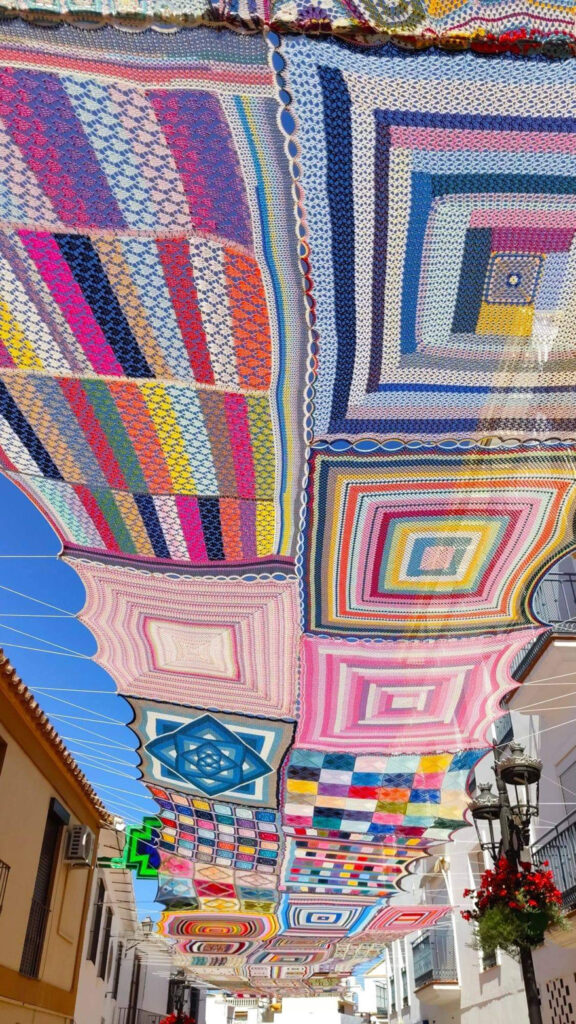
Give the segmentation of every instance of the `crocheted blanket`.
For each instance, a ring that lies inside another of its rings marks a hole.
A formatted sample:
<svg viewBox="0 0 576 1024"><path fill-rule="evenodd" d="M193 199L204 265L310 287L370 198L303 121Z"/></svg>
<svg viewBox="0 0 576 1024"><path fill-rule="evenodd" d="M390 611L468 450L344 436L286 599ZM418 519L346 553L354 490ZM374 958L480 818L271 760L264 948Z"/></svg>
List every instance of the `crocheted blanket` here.
<svg viewBox="0 0 576 1024"><path fill-rule="evenodd" d="M379 953L384 942L415 929L441 926L449 906L406 905L405 878L462 828L473 778L520 665L535 657L549 633L539 589L547 573L574 550L576 231L576 63L427 50L415 56L390 46L363 49L335 40L241 34L204 28L166 35L61 27L53 33L17 19L0 22L0 469L31 498L53 526L87 593L81 618L97 638L97 659L132 705L142 778L158 809L130 833L125 854L112 866L158 878L159 931L177 943L197 977L225 989L294 994L336 991L340 978ZM394 30L429 40L478 34L486 6L370 8L343 4L327 8L228 6L225 17L251 23ZM498 3L489 7L502 32L531 30L530 13ZM569 8L540 10L539 39L562 33ZM179 13L202 20L208 12L183 6Z"/></svg>

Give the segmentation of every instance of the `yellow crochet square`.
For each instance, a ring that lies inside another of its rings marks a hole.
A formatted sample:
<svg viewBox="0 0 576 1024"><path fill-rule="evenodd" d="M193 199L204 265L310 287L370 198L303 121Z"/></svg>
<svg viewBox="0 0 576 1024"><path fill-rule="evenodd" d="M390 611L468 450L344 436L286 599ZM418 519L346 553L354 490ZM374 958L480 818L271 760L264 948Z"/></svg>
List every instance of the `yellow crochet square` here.
<svg viewBox="0 0 576 1024"><path fill-rule="evenodd" d="M493 304L482 302L476 328L476 334L490 334L502 336L523 337L529 337L532 333L534 309L532 305L524 305L520 306L501 304Z"/></svg>
<svg viewBox="0 0 576 1024"><path fill-rule="evenodd" d="M289 779L287 783L288 792L305 794L308 793L317 793L318 783L312 780L307 780Z"/></svg>
<svg viewBox="0 0 576 1024"><path fill-rule="evenodd" d="M443 754L426 755L421 757L419 763L418 772L423 773L434 773L446 770L451 763L453 755L449 753Z"/></svg>

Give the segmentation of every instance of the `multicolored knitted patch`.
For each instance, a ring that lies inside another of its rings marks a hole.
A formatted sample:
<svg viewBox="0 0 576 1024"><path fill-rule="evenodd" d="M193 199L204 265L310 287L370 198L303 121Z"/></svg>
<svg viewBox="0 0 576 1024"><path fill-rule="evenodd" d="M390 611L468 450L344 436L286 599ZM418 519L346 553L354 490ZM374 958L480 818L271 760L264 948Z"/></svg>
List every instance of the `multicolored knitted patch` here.
<svg viewBox="0 0 576 1024"><path fill-rule="evenodd" d="M507 634L454 640L367 642L305 636L301 645L301 715L297 726L296 745L310 749L368 754L433 753L439 749L477 748L489 741L487 734L490 724L501 716L501 699L518 685L510 670L521 651L535 642L547 630L534 628Z"/></svg>
<svg viewBox="0 0 576 1024"><path fill-rule="evenodd" d="M189 796L151 785L150 791L159 808L159 819L162 825L159 844L161 850L201 864L213 864L247 873L257 870L268 876L274 874L279 860L280 842L277 814L271 810L240 806Z"/></svg>
<svg viewBox="0 0 576 1024"><path fill-rule="evenodd" d="M160 850L159 888L157 899L172 909L199 910L214 913L223 913L241 911L248 913L272 913L276 910L279 898L276 875L264 872L260 869L250 870L246 862L239 868L224 866L218 863L206 863Z"/></svg>
<svg viewBox="0 0 576 1024"><path fill-rule="evenodd" d="M256 940L261 941L278 931L278 923L275 915L247 915L239 913L220 914L200 913L192 915L184 911L170 911L163 914L158 924L158 932L166 937L180 939L176 947L182 952L197 953L211 955L237 955L245 952L254 947Z"/></svg>
<svg viewBox="0 0 576 1024"><path fill-rule="evenodd" d="M492 0L489 6L465 0L409 0L401 4L373 4L366 0L319 0L313 6L302 0L168 0L21 0L2 0L2 8L25 11L28 19L62 16L69 22L78 19L82 25L87 17L101 29L112 21L124 29L127 19L137 16L170 28L206 24L214 28L228 25L236 29L256 31L271 25L276 31L345 34L346 38L365 42L367 36L384 34L401 42L403 47L421 48L427 44L461 48L467 44L483 53L544 51L548 56L566 56L573 52L575 37L571 19L575 9L558 0L542 5L535 0L524 0L521 10L511 5L510 0Z"/></svg>
<svg viewBox="0 0 576 1024"><path fill-rule="evenodd" d="M70 560L86 588L86 602L80 617L98 639L97 661L115 678L119 692L134 696L180 702L191 706L295 718L298 656L299 606L296 580L196 579L151 573L74 558Z"/></svg>
<svg viewBox="0 0 576 1024"><path fill-rule="evenodd" d="M283 812L283 822L304 835L308 829L337 833L366 835L368 839L399 846L417 846L420 839L445 841L454 830L464 827L463 814L468 805L466 786L471 771L486 750L472 750L446 754L373 756L292 749L286 771Z"/></svg>
<svg viewBox="0 0 576 1024"><path fill-rule="evenodd" d="M462 53L448 59L432 50L412 61L394 47L360 51L332 40L315 41L300 37L283 40L279 63L285 62L285 127L290 133L297 122L299 181L305 197L301 229L309 232L310 270L320 342L314 404L316 437L378 435L429 438L498 435L513 437L574 437L575 346L571 327L576 307L576 77L571 63L545 67L504 58L494 64Z"/></svg>
<svg viewBox="0 0 576 1024"><path fill-rule="evenodd" d="M245 562L292 553L303 445L298 404L287 391L287 380L298 374L306 353L306 325L287 312L301 302L298 264L290 242L292 209L271 78L261 39L234 44L211 33L189 34L184 56L177 40L167 41L159 61L137 42L106 32L107 52L102 57L77 34L58 34L59 46L37 50L34 32L0 32L0 142L4 154L0 203L0 466L43 509L66 545L126 556L201 564Z"/></svg>
<svg viewBox="0 0 576 1024"><path fill-rule="evenodd" d="M283 722L222 713L210 713L163 703L140 700L129 700L135 717L130 726L139 738L142 778L147 783L191 795L222 799L228 802L258 806L276 807L277 802L277 773L293 738L294 726Z"/></svg>
<svg viewBox="0 0 576 1024"><path fill-rule="evenodd" d="M389 897L398 893L400 879L406 874L407 865L416 858L418 852L406 847L404 857L400 856L398 848L393 845L389 848L371 843L353 843L313 838L286 838L286 853L282 868L281 888L291 892L305 892L335 894L363 893L378 898Z"/></svg>
<svg viewBox="0 0 576 1024"><path fill-rule="evenodd" d="M268 397L211 390L205 393L185 383L136 382L54 377L0 376L0 410L5 417L0 459L7 474L18 482L17 474L32 474L27 488L51 507L54 523L71 544L122 554L200 562L253 560L274 550L274 447Z"/></svg>
<svg viewBox="0 0 576 1024"><path fill-rule="evenodd" d="M305 628L311 632L342 634L353 637L487 633L528 623L526 600L531 581L546 564L561 555L563 545L573 543L572 523L576 495L571 450L551 447L541 452L522 449L475 450L462 453L444 450L361 453L317 450L312 452L305 535Z"/></svg>
<svg viewBox="0 0 576 1024"><path fill-rule="evenodd" d="M378 933L387 934L388 930L395 933L408 933L412 931L432 927L452 911L450 906L439 906L431 907L398 905L378 909L365 926L364 934L368 940L371 933Z"/></svg>
<svg viewBox="0 0 576 1024"><path fill-rule="evenodd" d="M320 896L290 894L283 897L278 916L281 924L281 929L290 940L299 937L325 936L328 941L332 941L359 928L361 924L369 913L369 902L359 897L342 897L338 900L326 899Z"/></svg>

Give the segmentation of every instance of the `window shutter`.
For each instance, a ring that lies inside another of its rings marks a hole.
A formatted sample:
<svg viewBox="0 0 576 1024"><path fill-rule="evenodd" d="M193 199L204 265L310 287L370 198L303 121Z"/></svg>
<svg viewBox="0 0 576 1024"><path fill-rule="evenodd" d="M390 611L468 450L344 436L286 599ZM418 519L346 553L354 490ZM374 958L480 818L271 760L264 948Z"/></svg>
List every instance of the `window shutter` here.
<svg viewBox="0 0 576 1024"><path fill-rule="evenodd" d="M53 878L63 824L69 820L69 815L56 800L52 800L46 822L39 860L19 972L33 978L38 977L48 918Z"/></svg>

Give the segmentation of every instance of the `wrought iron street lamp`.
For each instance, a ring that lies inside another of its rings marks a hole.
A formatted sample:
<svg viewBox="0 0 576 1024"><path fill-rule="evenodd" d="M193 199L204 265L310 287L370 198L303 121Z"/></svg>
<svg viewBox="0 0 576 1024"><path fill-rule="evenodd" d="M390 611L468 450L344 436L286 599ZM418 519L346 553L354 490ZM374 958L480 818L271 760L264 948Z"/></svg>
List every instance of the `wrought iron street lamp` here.
<svg viewBox="0 0 576 1024"><path fill-rule="evenodd" d="M514 827L519 833L522 840L521 848L530 848L530 827L531 819L538 816L539 792L539 784L542 768L542 762L527 755L522 745L518 743L510 743L510 755L497 761L497 773L507 787Z"/></svg>
<svg viewBox="0 0 576 1024"><path fill-rule="evenodd" d="M496 865L503 855L517 871L520 864L522 851L526 850L525 860L530 858L530 821L538 815L539 783L543 766L541 761L526 754L524 747L516 742L509 744L509 753L502 758L498 747L494 749L495 759L494 769L497 791L492 793L492 785L488 783L480 784L478 796L471 802L470 809L482 850L487 850ZM520 958L528 1006L530 1024L542 1024L540 1001L535 975L531 947L522 945L520 949ZM482 825L487 825L489 834L488 840L482 832ZM500 835L496 835L498 822Z"/></svg>
<svg viewBox="0 0 576 1024"><path fill-rule="evenodd" d="M172 993L173 1007L177 1021L183 1020L184 1008L184 1003L187 985L187 978L185 970L181 968L176 971L172 977Z"/></svg>
<svg viewBox="0 0 576 1024"><path fill-rule="evenodd" d="M492 783L479 783L479 795L470 803L470 809L477 833L481 849L489 852L495 864L500 857L500 841L495 832L495 824L500 820L501 807L498 795L492 792ZM481 831L480 823L488 825L489 839L485 838Z"/></svg>

